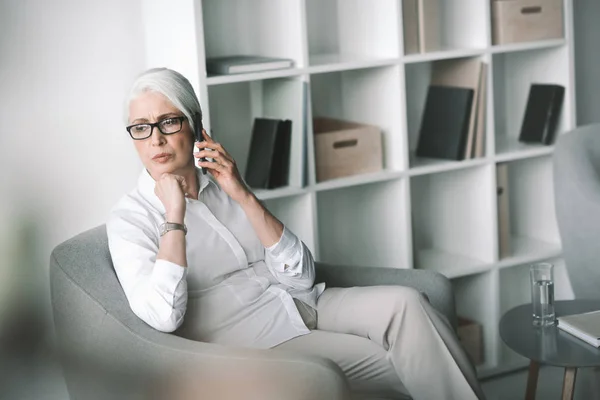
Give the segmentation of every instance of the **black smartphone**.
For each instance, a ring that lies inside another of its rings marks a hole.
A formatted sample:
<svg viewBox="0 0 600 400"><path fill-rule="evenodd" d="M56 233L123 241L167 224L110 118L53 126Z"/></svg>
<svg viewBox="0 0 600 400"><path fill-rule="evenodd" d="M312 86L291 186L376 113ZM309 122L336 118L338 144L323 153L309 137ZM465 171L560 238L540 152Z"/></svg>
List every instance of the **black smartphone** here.
<svg viewBox="0 0 600 400"><path fill-rule="evenodd" d="M196 113L195 118L195 136L196 142L200 142L204 140L202 133L203 129L202 119L200 113ZM202 174L206 174L206 169L205 167L201 167ZM198 161L206 161L208 160L204 157L200 157ZM199 149L202 150L204 149Z"/></svg>

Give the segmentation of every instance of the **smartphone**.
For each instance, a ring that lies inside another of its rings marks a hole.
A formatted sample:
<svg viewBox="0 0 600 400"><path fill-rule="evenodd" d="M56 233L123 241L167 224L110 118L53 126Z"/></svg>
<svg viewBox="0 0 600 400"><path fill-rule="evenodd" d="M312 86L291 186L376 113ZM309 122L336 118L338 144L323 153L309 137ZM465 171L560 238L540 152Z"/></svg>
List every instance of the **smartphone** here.
<svg viewBox="0 0 600 400"><path fill-rule="evenodd" d="M195 136L196 142L200 142L204 140L202 133L203 129L202 119L200 113L196 113L195 118ZM201 167L202 174L206 174L206 169L205 167ZM204 157L200 157L199 161L206 161L208 160ZM204 149L199 149L202 150Z"/></svg>

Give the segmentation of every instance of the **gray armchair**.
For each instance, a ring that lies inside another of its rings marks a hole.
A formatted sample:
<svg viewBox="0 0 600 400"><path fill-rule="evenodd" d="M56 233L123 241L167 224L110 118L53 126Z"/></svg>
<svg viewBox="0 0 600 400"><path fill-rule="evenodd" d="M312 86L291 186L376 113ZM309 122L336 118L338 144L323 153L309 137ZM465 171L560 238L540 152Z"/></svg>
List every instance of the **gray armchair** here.
<svg viewBox="0 0 600 400"><path fill-rule="evenodd" d="M567 269L576 298L600 298L600 292L600 189L600 125L591 125L578 128L564 135L560 135L555 147L553 158L555 203L557 220Z"/></svg>
<svg viewBox="0 0 600 400"><path fill-rule="evenodd" d="M229 377L238 372L252 371L253 380L240 382L246 399L348 399L349 393L347 382L341 370L331 360L280 351L237 348L193 341L154 330L133 314L114 272L109 252L105 226L102 225L81 234L57 246L52 253L50 263L51 296L57 340L61 351L68 390L73 400L130 398L128 394L146 388L152 381L136 379L189 362L194 364L193 374L199 386L213 389L218 393L232 384L227 378L220 383L219 376ZM325 281L329 287L339 287L394 284L414 287L426 294L432 304L446 316L452 325L456 326L453 291L450 282L440 274L430 271L339 266L317 263L317 282Z"/></svg>

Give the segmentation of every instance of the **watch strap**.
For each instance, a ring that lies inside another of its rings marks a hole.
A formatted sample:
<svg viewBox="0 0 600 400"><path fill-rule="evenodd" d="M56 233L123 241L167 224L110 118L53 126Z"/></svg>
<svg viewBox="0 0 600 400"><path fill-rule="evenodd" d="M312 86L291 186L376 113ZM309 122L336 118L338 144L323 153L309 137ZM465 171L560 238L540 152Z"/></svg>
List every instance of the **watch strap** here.
<svg viewBox="0 0 600 400"><path fill-rule="evenodd" d="M168 222L166 222L160 225L160 235L161 237L168 232L174 230L180 230L184 231L184 235L187 234L187 227L183 224Z"/></svg>

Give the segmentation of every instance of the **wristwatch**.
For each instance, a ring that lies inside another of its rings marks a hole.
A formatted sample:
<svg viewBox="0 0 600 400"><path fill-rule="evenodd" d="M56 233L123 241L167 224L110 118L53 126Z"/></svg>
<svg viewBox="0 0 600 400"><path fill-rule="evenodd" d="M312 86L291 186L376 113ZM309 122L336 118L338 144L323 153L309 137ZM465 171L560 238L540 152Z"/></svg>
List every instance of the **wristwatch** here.
<svg viewBox="0 0 600 400"><path fill-rule="evenodd" d="M183 224L168 222L164 222L166 223L161 224L159 230L160 228L160 235L161 237L168 232L174 230L180 230L184 231L184 235L187 234L187 227Z"/></svg>

